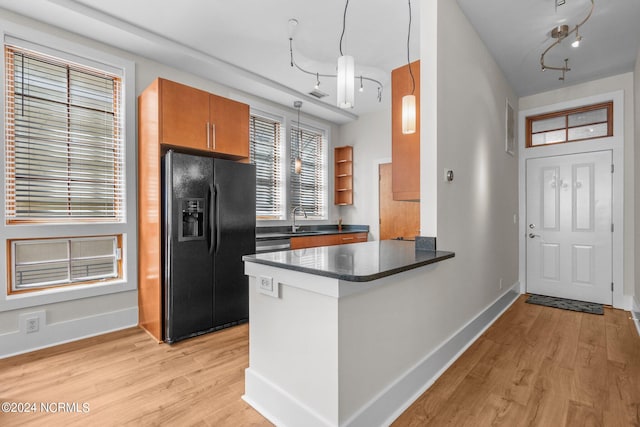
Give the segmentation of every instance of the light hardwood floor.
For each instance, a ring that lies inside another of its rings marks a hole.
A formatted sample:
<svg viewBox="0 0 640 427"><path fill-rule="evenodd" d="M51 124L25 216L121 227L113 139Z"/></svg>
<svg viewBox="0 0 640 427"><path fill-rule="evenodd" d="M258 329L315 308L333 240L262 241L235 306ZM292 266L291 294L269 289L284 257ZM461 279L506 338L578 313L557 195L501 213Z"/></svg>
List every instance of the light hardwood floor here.
<svg viewBox="0 0 640 427"><path fill-rule="evenodd" d="M393 424L399 426L583 426L640 426L640 340L627 312L608 309L603 317L525 304L522 297L447 370L444 375ZM158 345L139 329L130 329L6 359L0 361L0 402L76 402L89 404L89 413L52 413L0 414L0 426L27 425L65 426L82 425L157 425L250 426L271 425L263 417L241 400L244 389L244 369L248 364L248 326L243 325L171 345Z"/></svg>

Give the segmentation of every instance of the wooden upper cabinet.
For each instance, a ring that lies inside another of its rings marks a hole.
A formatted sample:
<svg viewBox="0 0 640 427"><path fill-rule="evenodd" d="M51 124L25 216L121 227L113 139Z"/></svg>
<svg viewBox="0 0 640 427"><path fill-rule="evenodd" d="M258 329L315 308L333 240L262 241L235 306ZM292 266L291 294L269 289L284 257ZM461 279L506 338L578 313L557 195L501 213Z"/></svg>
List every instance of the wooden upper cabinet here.
<svg viewBox="0 0 640 427"><path fill-rule="evenodd" d="M408 64L392 71L392 188L394 200L420 200L420 61L411 62L411 68L415 81L415 87L414 94L416 98L416 132L412 134L402 134L402 97L411 93L412 87L411 77Z"/></svg>
<svg viewBox="0 0 640 427"><path fill-rule="evenodd" d="M208 150L207 139L209 116L209 93L171 81L160 79L161 125L161 143L181 147L203 150Z"/></svg>
<svg viewBox="0 0 640 427"><path fill-rule="evenodd" d="M159 79L160 94L159 98L160 118L160 142L166 145L216 153L231 158L249 158L249 106L245 104L215 95L189 86L163 79Z"/></svg>
<svg viewBox="0 0 640 427"><path fill-rule="evenodd" d="M240 157L249 157L249 105L214 95L210 95L209 102L210 117L209 118L211 128L210 133L212 151L219 153Z"/></svg>

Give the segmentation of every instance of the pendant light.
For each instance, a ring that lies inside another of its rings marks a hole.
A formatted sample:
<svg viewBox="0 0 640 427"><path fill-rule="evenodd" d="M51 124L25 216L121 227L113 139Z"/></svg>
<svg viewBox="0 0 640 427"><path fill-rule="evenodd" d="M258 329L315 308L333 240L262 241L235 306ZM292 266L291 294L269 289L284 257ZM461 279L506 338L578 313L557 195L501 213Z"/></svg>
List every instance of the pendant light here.
<svg viewBox="0 0 640 427"><path fill-rule="evenodd" d="M374 83L377 87L377 100L381 103L383 86L380 81L362 74L358 77L355 77L355 62L353 56L343 54L342 44L346 28L346 16L349 3L349 0L346 0L343 15L343 21L342 32L340 38L339 51L340 55L337 62L336 73L334 74L320 72L304 68L294 60L294 54L293 37L299 23L297 19L293 18L289 19L289 38L290 66L296 68L303 73L314 76L315 85L313 91L309 93L319 99L329 95L320 91L321 78L335 78L337 81L337 96L336 103L338 107L346 109L355 107L355 92L356 78L359 79L359 92L363 92L366 89L364 83Z"/></svg>
<svg viewBox="0 0 640 427"><path fill-rule="evenodd" d="M302 105L302 101L294 101L294 106L297 110L297 124L298 154L294 161L294 172L297 174L301 174L302 167L301 152L301 148L302 132L300 128L300 110Z"/></svg>
<svg viewBox="0 0 640 427"><path fill-rule="evenodd" d="M337 79L337 106L344 109L353 108L355 103L354 102L355 97L354 88L354 77L355 73L354 58L348 55L343 55L338 58Z"/></svg>
<svg viewBox="0 0 640 427"><path fill-rule="evenodd" d="M355 67L353 56L343 54L342 48L342 44L346 27L346 17L349 0L346 0L343 16L343 26L339 46L340 56L337 63L337 106L344 109L353 108L355 104L355 93L354 89Z"/></svg>
<svg viewBox="0 0 640 427"><path fill-rule="evenodd" d="M411 9L411 0L408 0L409 10L409 21L407 43L407 59L409 72L411 77L412 89L410 94L403 96L402 101L402 134L412 134L416 132L416 98L414 94L415 90L415 79L411 67L409 45L410 47L411 23L412 18Z"/></svg>

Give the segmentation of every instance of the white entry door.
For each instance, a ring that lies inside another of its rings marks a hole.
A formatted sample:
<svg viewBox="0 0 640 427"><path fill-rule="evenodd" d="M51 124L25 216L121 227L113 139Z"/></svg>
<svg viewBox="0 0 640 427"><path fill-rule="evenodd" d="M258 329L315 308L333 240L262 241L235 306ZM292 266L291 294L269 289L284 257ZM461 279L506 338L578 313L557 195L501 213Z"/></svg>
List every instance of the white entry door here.
<svg viewBox="0 0 640 427"><path fill-rule="evenodd" d="M612 304L612 151L597 152L530 159L526 162L527 220L527 293L538 294L608 304Z"/></svg>

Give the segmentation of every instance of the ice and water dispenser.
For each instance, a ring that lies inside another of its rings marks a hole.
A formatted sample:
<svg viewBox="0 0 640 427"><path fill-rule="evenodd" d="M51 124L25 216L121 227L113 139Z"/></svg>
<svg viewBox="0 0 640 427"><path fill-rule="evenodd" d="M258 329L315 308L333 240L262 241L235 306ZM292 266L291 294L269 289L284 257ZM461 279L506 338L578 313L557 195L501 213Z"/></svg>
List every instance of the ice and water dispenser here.
<svg viewBox="0 0 640 427"><path fill-rule="evenodd" d="M205 199L197 198L192 199L183 199L180 201L181 207L180 211L181 219L179 222L179 241L200 240L205 240Z"/></svg>

